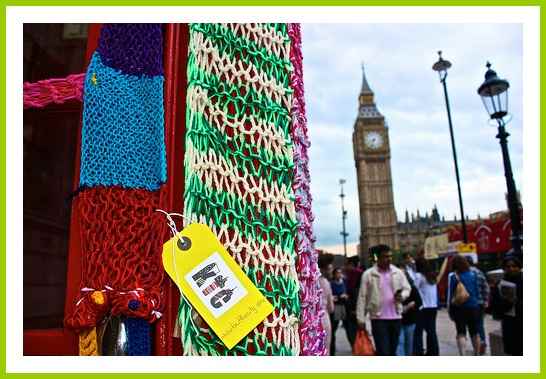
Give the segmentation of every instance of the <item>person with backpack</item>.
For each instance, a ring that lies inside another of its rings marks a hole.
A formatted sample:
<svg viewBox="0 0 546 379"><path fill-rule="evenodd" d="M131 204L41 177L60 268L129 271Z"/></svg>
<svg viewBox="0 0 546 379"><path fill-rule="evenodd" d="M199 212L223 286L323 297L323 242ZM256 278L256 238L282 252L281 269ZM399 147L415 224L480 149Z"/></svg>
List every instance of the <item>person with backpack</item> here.
<svg viewBox="0 0 546 379"><path fill-rule="evenodd" d="M478 284L479 292L478 302L480 309L480 319L478 327L478 333L480 337L480 355L484 355L486 351L487 347L485 328L484 321L485 314L485 310L489 305L490 293L490 289L489 284L485 275L476 265L473 259L469 255L466 258L470 265L470 269L476 274L478 280Z"/></svg>
<svg viewBox="0 0 546 379"><path fill-rule="evenodd" d="M466 334L467 328L471 339L473 348L474 355L479 355L480 351L480 338L478 332L480 319L479 286L477 274L471 270L468 262L463 255L456 255L453 259L452 263L453 271L449 276L448 281L447 305L450 318L455 323L457 334L456 339L459 355L464 355L464 348L466 344Z"/></svg>

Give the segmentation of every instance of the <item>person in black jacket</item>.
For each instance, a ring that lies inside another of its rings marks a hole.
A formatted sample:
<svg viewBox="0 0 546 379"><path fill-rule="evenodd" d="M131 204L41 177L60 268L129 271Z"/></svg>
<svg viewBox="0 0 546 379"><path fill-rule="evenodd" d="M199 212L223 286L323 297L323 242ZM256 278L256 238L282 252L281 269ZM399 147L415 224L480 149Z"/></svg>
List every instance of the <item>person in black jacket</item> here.
<svg viewBox="0 0 546 379"><path fill-rule="evenodd" d="M503 263L504 277L496 286L492 292L492 309L494 318L501 320L501 325L505 355L523 356L523 281L522 264L520 258L509 252L505 257Z"/></svg>
<svg viewBox="0 0 546 379"><path fill-rule="evenodd" d="M403 254L404 264L403 271L411 287L411 291L409 297L402 302L403 307L402 320L401 319L402 327L400 333L399 342L396 353L399 356L407 356L414 355L414 337L418 312L422 304L422 300L418 290L415 285L414 280L415 271L414 271L413 266L414 262L412 256L408 254Z"/></svg>

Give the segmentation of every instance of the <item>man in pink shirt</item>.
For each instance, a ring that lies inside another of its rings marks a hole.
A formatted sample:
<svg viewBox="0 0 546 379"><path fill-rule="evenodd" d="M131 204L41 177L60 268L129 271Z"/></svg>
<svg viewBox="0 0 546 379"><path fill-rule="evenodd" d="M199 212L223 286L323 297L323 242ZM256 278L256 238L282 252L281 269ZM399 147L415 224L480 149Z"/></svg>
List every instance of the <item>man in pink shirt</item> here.
<svg viewBox="0 0 546 379"><path fill-rule="evenodd" d="M370 248L370 252L376 257L377 263L365 272L362 276L357 305L357 322L362 329L368 316L371 320L371 326L377 355L395 356L401 327L402 309L402 301L409 296L411 288L403 272L392 264L392 253L388 245L378 245Z"/></svg>

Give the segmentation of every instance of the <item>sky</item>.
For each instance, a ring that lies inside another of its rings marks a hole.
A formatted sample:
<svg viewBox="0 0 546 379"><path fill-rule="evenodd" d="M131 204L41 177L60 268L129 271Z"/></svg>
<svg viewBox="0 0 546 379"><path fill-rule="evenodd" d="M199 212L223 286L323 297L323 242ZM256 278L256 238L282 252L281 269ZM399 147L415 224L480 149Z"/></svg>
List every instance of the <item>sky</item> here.
<svg viewBox="0 0 546 379"><path fill-rule="evenodd" d="M389 128L394 199L398 220L403 222L406 209L412 214L419 209L422 216L436 204L441 215L449 219L460 216L455 175L443 89L437 74L431 67L438 60L437 50L443 50L443 57L452 63L447 80L465 213L471 218L486 217L493 212L506 209L505 195L506 187L500 146L496 137L496 128L488 124L488 116L476 90L484 79L486 61L490 61L497 74L510 82L509 111L513 117L507 127L509 150L517 188L523 193L520 177L522 170L522 68L523 48L521 24L302 24L305 94L310 142L311 193L313 198L314 228L318 248L341 244L341 211L339 179L345 178L348 242L354 247L360 236L356 174L352 143L352 134L358 108L358 97L362 81L362 63L378 109L384 115Z"/></svg>

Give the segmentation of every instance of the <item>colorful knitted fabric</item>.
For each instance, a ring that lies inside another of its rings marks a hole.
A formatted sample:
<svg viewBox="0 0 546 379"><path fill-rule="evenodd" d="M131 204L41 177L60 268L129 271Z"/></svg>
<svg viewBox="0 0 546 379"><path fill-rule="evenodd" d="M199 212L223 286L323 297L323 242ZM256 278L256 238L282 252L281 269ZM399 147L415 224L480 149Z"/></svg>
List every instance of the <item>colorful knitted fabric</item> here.
<svg viewBox="0 0 546 379"><path fill-rule="evenodd" d="M290 84L294 91L292 110L292 125L291 134L294 145L294 177L293 188L296 200L295 207L299 224L296 243L296 249L298 258L297 269L300 286L301 316L299 329L302 355L325 355L327 351L325 343L325 332L322 325L321 291L318 282L320 275L318 268L318 254L314 247L314 238L312 228L313 215L311 207L310 182L310 176L308 166L309 157L307 151L310 144L307 133L307 123L305 109L300 25L291 23L288 27L288 33L291 39L290 59L294 68L290 77Z"/></svg>
<svg viewBox="0 0 546 379"><path fill-rule="evenodd" d="M152 76L156 76L163 75L163 49L162 24L104 24L101 29L101 33L97 51L100 55L105 65L117 69L126 74L139 76L143 75Z"/></svg>
<svg viewBox="0 0 546 379"><path fill-rule="evenodd" d="M82 269L81 292L75 303L75 309L65 320L66 325L80 331L80 345L89 345L91 329L100 323L108 313L112 316L124 315L128 338L128 355L149 355L151 351L150 328L148 324L161 316L161 288L164 272L161 260L161 250L166 228L163 217L155 211L160 205L160 185L166 181L166 156L164 134L162 56L162 29L160 24L131 24L107 25L102 27L99 45L92 58L85 77L80 176L81 191L76 200L80 215L82 250ZM89 346L84 350L93 351Z"/></svg>
<svg viewBox="0 0 546 379"><path fill-rule="evenodd" d="M159 203L159 192L151 192L146 190L98 187L82 191L77 198L80 215L80 225L82 245L82 294L76 305L73 315L65 320L68 326L79 330L97 325L104 316L109 312L114 316L122 314L131 317L139 317L152 321L160 316L161 303L160 288L163 277L163 271L160 253L164 232L164 219L155 211ZM97 291L101 294L98 302Z"/></svg>
<svg viewBox="0 0 546 379"><path fill-rule="evenodd" d="M162 75L152 76L124 74L121 70L107 66L103 61L101 54L95 52L88 68L85 80L81 156L80 187L89 187L101 185L110 186L118 185L127 188L138 188L156 190L166 181L166 158L164 136L163 87L164 79Z"/></svg>
<svg viewBox="0 0 546 379"><path fill-rule="evenodd" d="M290 41L285 24L191 24L188 64L188 79L186 125L185 180L185 215L193 221L208 224L252 281L274 306L274 312L229 352L217 336L205 326L196 324L189 304L182 300L179 313L183 351L187 355L300 355L300 344L298 330L300 315L299 284L296 269L295 240L298 226L296 218L293 189L294 165L291 126L292 91L289 80L292 67L289 57Z"/></svg>
<svg viewBox="0 0 546 379"><path fill-rule="evenodd" d="M42 108L52 103L57 104L62 104L70 100L81 101L82 99L83 84L85 74L70 75L65 78L59 78L43 80L33 83L25 82L23 85L23 91L24 109L33 108Z"/></svg>

